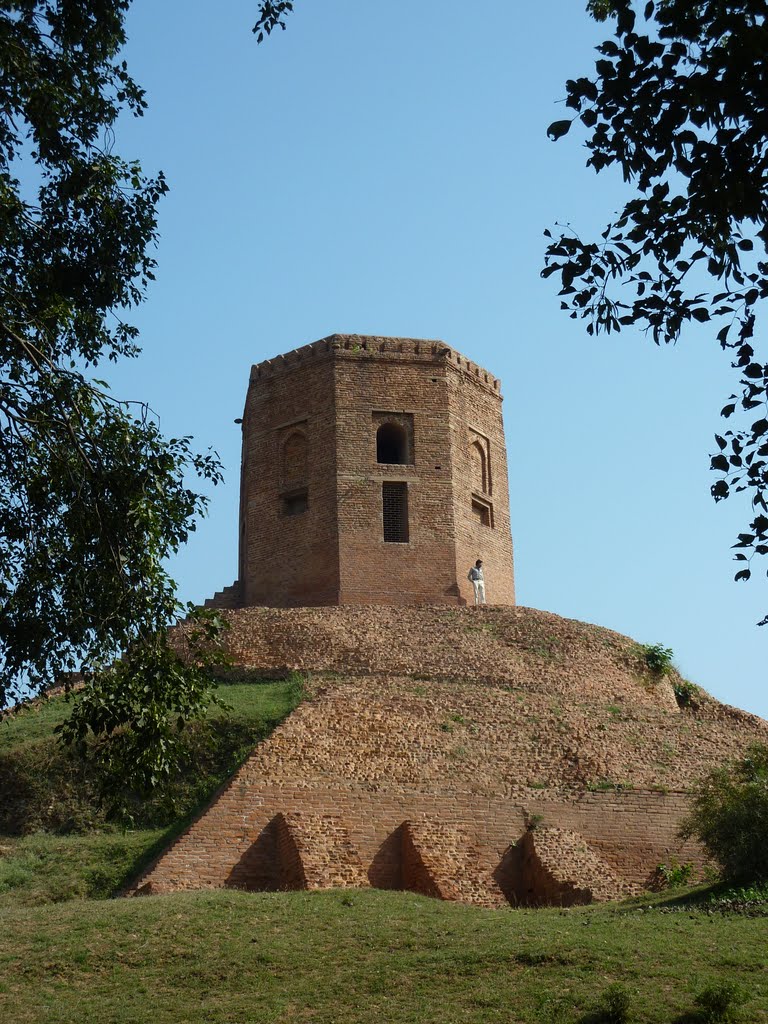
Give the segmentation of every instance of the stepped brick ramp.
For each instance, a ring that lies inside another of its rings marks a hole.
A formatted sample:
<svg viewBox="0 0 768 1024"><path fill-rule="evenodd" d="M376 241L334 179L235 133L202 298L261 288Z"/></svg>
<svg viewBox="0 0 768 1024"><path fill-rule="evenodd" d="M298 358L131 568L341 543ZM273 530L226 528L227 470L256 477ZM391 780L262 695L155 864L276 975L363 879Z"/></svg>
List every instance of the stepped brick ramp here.
<svg viewBox="0 0 768 1024"><path fill-rule="evenodd" d="M299 664L309 673L312 695L254 752L194 824L138 880L133 890L155 891L233 885L250 889L276 889L298 881L307 886L366 884L384 888L409 888L485 906L525 900L535 902L612 898L649 882L659 862L691 861L703 868L702 851L676 838L692 781L728 758L740 756L752 741L768 742L768 723L697 693L690 707L678 708L670 680L649 675L633 641L609 631L529 609L447 610L443 608L248 609L234 612L230 644L240 664L270 675ZM521 853L532 843L535 856L524 866ZM295 849L293 877L286 867Z"/></svg>
<svg viewBox="0 0 768 1024"><path fill-rule="evenodd" d="M216 592L212 598L204 600L203 607L207 609L227 609L231 610L239 607L241 598L240 586L236 580L234 583Z"/></svg>
<svg viewBox="0 0 768 1024"><path fill-rule="evenodd" d="M390 785L419 788L432 792L470 789L479 795L542 793L567 789L594 791L624 789L680 790L725 757L737 757L749 742L768 740L768 727L761 720L709 700L696 710L680 714L624 702L616 704L582 701L571 705L553 697L486 684L415 680L405 677L370 676L321 680L315 699L305 702L252 756L245 769L249 779L297 779L307 786L318 779L341 788L352 782L385 790Z"/></svg>

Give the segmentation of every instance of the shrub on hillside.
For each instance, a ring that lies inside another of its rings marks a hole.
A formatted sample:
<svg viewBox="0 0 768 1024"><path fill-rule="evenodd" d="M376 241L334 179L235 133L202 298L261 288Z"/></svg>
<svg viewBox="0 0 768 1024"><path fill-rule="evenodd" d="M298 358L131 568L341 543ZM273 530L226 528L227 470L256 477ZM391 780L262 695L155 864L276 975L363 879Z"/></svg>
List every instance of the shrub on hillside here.
<svg viewBox="0 0 768 1024"><path fill-rule="evenodd" d="M655 675L663 676L669 674L672 668L674 653L671 648L670 649L659 643L654 644L646 644L640 645L640 649L641 655L650 671Z"/></svg>
<svg viewBox="0 0 768 1024"><path fill-rule="evenodd" d="M731 981L717 981L708 986L697 995L695 1001L698 1011L699 1019L706 1024L718 1024L737 1020L739 1016L739 1006L744 1000L744 995L737 985Z"/></svg>
<svg viewBox="0 0 768 1024"><path fill-rule="evenodd" d="M681 864L673 857L669 863L658 863L655 874L655 887L661 889L681 887L692 883L695 871L694 863L688 862Z"/></svg>
<svg viewBox="0 0 768 1024"><path fill-rule="evenodd" d="M691 811L681 825L680 835L684 838L696 838L721 868L724 880L738 884L768 880L768 745L754 744L742 759L713 770L693 788Z"/></svg>
<svg viewBox="0 0 768 1024"><path fill-rule="evenodd" d="M699 687L687 680L678 677L673 683L673 688L677 704L681 708L696 707L700 700L701 695L701 691Z"/></svg>
<svg viewBox="0 0 768 1024"><path fill-rule="evenodd" d="M613 983L605 989L600 999L596 1013L590 1018L597 1024L629 1024L633 1018L631 1010L631 996L625 987L619 983Z"/></svg>

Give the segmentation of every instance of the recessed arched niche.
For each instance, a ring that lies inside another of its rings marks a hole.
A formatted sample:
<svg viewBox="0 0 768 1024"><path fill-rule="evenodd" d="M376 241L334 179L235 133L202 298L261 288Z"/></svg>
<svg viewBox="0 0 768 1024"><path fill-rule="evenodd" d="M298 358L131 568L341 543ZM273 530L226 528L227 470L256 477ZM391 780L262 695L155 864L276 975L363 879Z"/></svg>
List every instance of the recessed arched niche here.
<svg viewBox="0 0 768 1024"><path fill-rule="evenodd" d="M285 439L282 449L282 477L284 484L305 482L307 477L308 459L308 449L306 433L302 430L294 430Z"/></svg>

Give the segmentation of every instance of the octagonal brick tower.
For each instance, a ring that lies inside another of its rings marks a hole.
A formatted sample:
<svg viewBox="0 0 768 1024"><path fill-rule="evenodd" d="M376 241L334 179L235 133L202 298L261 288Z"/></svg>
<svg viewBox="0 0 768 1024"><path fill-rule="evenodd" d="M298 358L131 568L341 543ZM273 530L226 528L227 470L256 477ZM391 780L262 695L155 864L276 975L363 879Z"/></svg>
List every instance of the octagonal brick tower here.
<svg viewBox="0 0 768 1024"><path fill-rule="evenodd" d="M253 366L243 416L239 564L239 581L211 603L235 606L462 603L472 600L467 571L478 557L484 561L489 603L515 604L506 457L499 381L440 341L346 335L334 335Z"/></svg>

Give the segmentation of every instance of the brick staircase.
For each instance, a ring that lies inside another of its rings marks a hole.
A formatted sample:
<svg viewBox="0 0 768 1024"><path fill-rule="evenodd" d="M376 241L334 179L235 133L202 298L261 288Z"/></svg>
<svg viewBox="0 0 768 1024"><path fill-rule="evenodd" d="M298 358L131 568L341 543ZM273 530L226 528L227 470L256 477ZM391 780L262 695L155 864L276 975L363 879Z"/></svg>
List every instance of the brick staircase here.
<svg viewBox="0 0 768 1024"><path fill-rule="evenodd" d="M240 585L238 579L230 585L215 593L213 597L206 599L203 604L203 608L224 609L231 610L238 609L241 603L240 592Z"/></svg>

